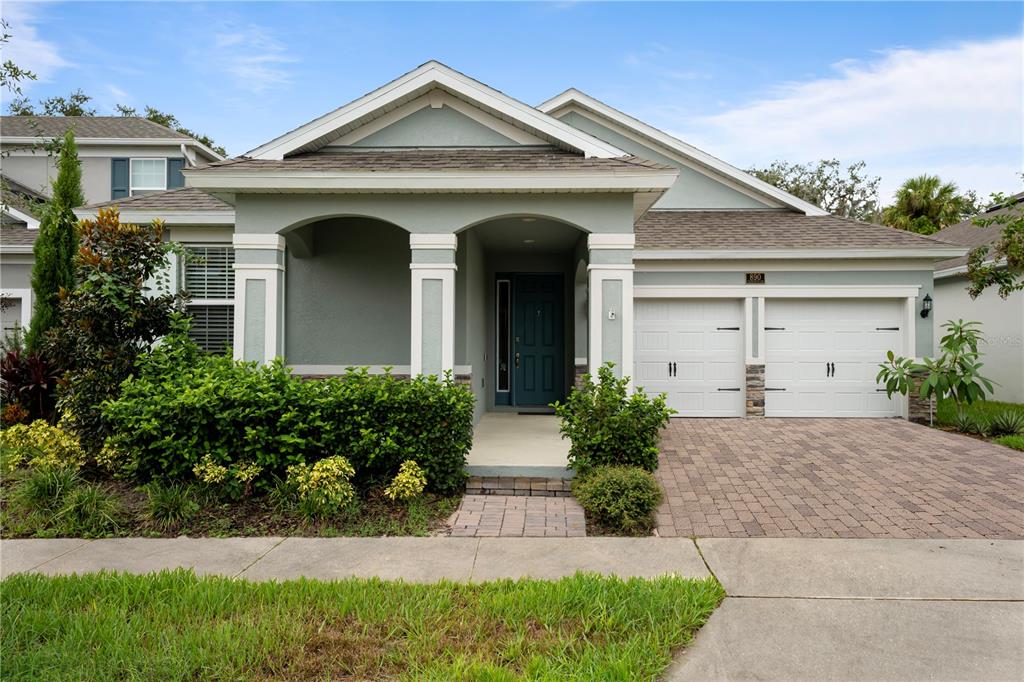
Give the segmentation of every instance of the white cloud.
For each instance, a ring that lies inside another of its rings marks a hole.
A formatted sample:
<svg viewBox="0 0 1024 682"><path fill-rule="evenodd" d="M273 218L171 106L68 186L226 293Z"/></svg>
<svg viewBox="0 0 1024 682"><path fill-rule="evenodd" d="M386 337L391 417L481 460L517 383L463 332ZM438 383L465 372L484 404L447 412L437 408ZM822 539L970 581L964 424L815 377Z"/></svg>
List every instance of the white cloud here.
<svg viewBox="0 0 1024 682"><path fill-rule="evenodd" d="M35 24L39 21L30 7L21 3L4 2L2 16L9 26L10 40L2 46L2 59L12 61L21 68L35 73L39 82L48 82L56 71L70 65L60 54L56 43L40 39ZM32 81L21 81L21 87L26 91L31 87Z"/></svg>
<svg viewBox="0 0 1024 682"><path fill-rule="evenodd" d="M289 54L286 46L275 38L265 29L253 24L238 27L231 27L216 31L209 43L197 48L194 57L206 67L221 71L229 76L238 88L257 94L272 88L290 83L291 77L285 65L297 62L297 58Z"/></svg>
<svg viewBox="0 0 1024 682"><path fill-rule="evenodd" d="M848 60L835 64L836 77L782 84L766 96L717 114L691 119L679 136L735 163L746 165L763 164L777 158L798 162L837 157L845 161L866 160L870 171L883 177L882 196L887 200L893 189L909 175L931 172L983 193L998 190L1013 190L1019 184L1013 174L1024 166L1024 40L1021 35L928 50L895 49L870 62Z"/></svg>

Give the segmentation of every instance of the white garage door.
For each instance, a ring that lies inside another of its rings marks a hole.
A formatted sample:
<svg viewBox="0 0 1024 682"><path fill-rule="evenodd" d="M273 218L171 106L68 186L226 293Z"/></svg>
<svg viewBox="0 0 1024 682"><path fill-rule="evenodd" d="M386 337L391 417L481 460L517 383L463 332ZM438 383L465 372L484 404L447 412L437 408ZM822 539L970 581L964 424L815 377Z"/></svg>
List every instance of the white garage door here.
<svg viewBox="0 0 1024 682"><path fill-rule="evenodd" d="M765 302L766 371L765 416L822 417L891 417L900 414L896 400L888 398L875 382L879 364L885 360L886 351L902 352L903 302L894 300L846 299L812 300L770 299Z"/></svg>
<svg viewBox="0 0 1024 682"><path fill-rule="evenodd" d="M677 416L702 417L728 417L743 416L745 412L745 376L742 323L743 315L742 301L726 299L640 299L635 304L634 352L635 356L634 382L650 394L667 393L669 406L678 411Z"/></svg>

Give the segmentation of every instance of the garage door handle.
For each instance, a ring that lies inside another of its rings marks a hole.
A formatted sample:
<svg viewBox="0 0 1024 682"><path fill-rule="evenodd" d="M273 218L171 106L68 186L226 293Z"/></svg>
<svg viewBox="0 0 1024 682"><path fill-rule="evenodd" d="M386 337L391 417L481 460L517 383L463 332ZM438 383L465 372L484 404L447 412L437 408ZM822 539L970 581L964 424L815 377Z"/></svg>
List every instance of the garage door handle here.
<svg viewBox="0 0 1024 682"><path fill-rule="evenodd" d="M784 330L787 328L783 327L767 327L763 328L767 331L771 331Z"/></svg>
<svg viewBox="0 0 1024 682"><path fill-rule="evenodd" d="M741 391L741 388L736 387L738 388L718 388L717 390L721 392L722 391L733 391L737 392Z"/></svg>
<svg viewBox="0 0 1024 682"><path fill-rule="evenodd" d="M763 390L768 391L785 391L788 389L784 388L775 388L767 387Z"/></svg>
<svg viewBox="0 0 1024 682"><path fill-rule="evenodd" d="M740 327L718 327L715 329L720 330L740 331Z"/></svg>
<svg viewBox="0 0 1024 682"><path fill-rule="evenodd" d="M897 327L876 327L876 331L897 331L901 328Z"/></svg>

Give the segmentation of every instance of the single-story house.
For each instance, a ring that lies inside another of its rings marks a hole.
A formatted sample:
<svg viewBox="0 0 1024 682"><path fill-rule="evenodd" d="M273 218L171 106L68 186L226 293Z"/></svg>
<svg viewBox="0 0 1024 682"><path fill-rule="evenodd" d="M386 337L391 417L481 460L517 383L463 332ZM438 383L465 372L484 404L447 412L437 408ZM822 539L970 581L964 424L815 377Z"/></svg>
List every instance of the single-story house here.
<svg viewBox="0 0 1024 682"><path fill-rule="evenodd" d="M980 321L984 335L982 374L997 382L992 398L1009 402L1024 403L1024 291L1013 292L1003 300L993 286L973 300L968 293L967 259L965 255L938 262L935 267L934 304L936 319L934 337L936 346L944 332L940 324L948 320ZM934 236L944 241L970 248L994 244L1003 232L1003 224L995 223L981 227L970 219L945 228ZM1024 193L1018 193L1000 204L990 207L978 217L983 219L1022 210Z"/></svg>
<svg viewBox="0 0 1024 682"><path fill-rule="evenodd" d="M263 362L280 355L298 374L331 376L356 365L402 374L451 372L473 387L479 411L526 410L563 398L578 376L609 362L645 391L664 392L680 416L907 417L907 400L887 398L873 380L887 350L920 358L933 350L932 318L922 311L936 261L961 256L965 249L928 237L837 217L572 88L535 108L437 62L429 62L354 101L281 135L242 156L184 170L185 188L115 200L125 220L165 219L171 235L204 257L179 269L179 283L192 293L197 339L216 350L229 343L236 357Z"/></svg>

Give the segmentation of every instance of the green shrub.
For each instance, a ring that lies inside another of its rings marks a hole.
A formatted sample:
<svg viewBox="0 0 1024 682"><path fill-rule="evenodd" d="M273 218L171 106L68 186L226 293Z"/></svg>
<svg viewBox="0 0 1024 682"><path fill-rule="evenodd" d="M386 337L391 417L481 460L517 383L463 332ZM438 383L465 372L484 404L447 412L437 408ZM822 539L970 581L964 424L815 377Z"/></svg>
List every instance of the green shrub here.
<svg viewBox="0 0 1024 682"><path fill-rule="evenodd" d="M654 476L641 468L629 466L597 466L573 483L573 494L591 519L613 531L633 535L648 535L654 525L654 512L660 503L662 495L660 487Z"/></svg>
<svg viewBox="0 0 1024 682"><path fill-rule="evenodd" d="M1024 451L1024 435L1008 435L993 439L995 443L1008 447L1015 450Z"/></svg>
<svg viewBox="0 0 1024 682"><path fill-rule="evenodd" d="M58 513L55 524L59 529L59 534L78 537L95 537L108 535L116 531L125 517L125 511L119 499L97 483L84 483L70 490L65 499L64 505Z"/></svg>
<svg viewBox="0 0 1024 682"><path fill-rule="evenodd" d="M76 436L58 426L54 426L43 420L37 420L28 425L20 424L9 427L0 432L0 448L4 453L3 457L4 467L7 470L21 466L32 468L58 468L79 469L85 462L85 454Z"/></svg>
<svg viewBox="0 0 1024 682"><path fill-rule="evenodd" d="M961 433L970 434L986 435L988 428L988 422L983 416L964 411L959 413L954 416L954 428Z"/></svg>
<svg viewBox="0 0 1024 682"><path fill-rule="evenodd" d="M608 465L615 466L635 466L651 472L657 469L659 432L667 423L674 410L667 407L664 394L651 398L639 391L629 395L628 378L615 378L610 362L599 368L599 380L596 384L589 375L584 375L582 388L572 390L565 403L555 402L554 407L561 420L561 434L570 439L569 466L584 475L591 467Z"/></svg>
<svg viewBox="0 0 1024 682"><path fill-rule="evenodd" d="M1004 410L993 417L988 424L988 434L993 437L1004 436L1011 436L1020 434L1024 434L1024 413L1008 410Z"/></svg>
<svg viewBox="0 0 1024 682"><path fill-rule="evenodd" d="M136 375L123 382L120 397L105 404L104 417L115 428L114 444L132 454L141 480L157 478L181 481L194 480L193 470L207 454L214 464L230 469L237 464L255 464L261 469L254 486L266 491L275 477L284 477L286 468L341 454L354 466L356 483L385 482L394 478L402 462L414 456L434 492L453 493L464 484L465 458L472 441L473 393L449 378L420 377L405 381L389 375L370 375L363 369L341 377L307 381L293 376L279 360L262 366L232 360L228 357L203 355L187 336L187 325L179 321L173 334L137 363Z"/></svg>
<svg viewBox="0 0 1024 682"><path fill-rule="evenodd" d="M163 485L153 482L145 486L147 500L146 515L150 521L160 528L166 530L179 527L197 514L200 506L196 499L191 487L179 484Z"/></svg>

